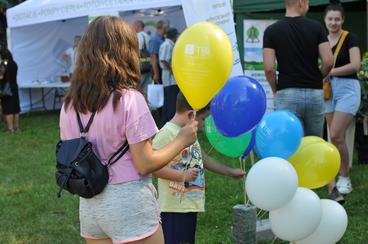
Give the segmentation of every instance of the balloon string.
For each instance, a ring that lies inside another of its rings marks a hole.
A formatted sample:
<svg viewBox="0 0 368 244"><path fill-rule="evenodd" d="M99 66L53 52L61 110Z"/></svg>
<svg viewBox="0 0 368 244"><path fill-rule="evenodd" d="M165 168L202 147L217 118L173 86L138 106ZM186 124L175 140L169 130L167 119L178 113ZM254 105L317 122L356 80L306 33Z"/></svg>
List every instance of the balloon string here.
<svg viewBox="0 0 368 244"><path fill-rule="evenodd" d="M264 213L264 210L260 210L257 214L257 219L261 214L263 211Z"/></svg>
<svg viewBox="0 0 368 244"><path fill-rule="evenodd" d="M219 135L215 142L213 146L212 144L209 150L208 150L207 154L209 157L210 152L211 153L215 146L217 146L217 145L220 141L221 137Z"/></svg>
<svg viewBox="0 0 368 244"><path fill-rule="evenodd" d="M253 166L255 162L254 155L254 153L252 149L250 153L251 165Z"/></svg>
<svg viewBox="0 0 368 244"><path fill-rule="evenodd" d="M265 215L266 213L267 215L267 211L263 211L265 212L260 216L259 215L259 219L262 219Z"/></svg>
<svg viewBox="0 0 368 244"><path fill-rule="evenodd" d="M215 146L210 146L212 147L208 150L207 155L209 155L212 151L214 147Z"/></svg>
<svg viewBox="0 0 368 244"><path fill-rule="evenodd" d="M276 237L272 240L271 244L272 244L279 238Z"/></svg>
<svg viewBox="0 0 368 244"><path fill-rule="evenodd" d="M246 206L248 202L247 199L246 191L245 186L246 177L244 174L243 179L243 184L241 185L243 185L242 189L243 188L244 199L244 203ZM239 156L240 168L241 170L245 171L245 160L244 160L240 157Z"/></svg>

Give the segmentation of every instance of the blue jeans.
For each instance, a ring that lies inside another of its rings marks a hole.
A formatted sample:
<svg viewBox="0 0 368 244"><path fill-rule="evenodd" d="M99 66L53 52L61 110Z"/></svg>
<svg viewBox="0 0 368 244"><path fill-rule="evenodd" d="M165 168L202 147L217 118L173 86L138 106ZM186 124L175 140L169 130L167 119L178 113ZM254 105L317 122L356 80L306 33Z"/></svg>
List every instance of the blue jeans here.
<svg viewBox="0 0 368 244"><path fill-rule="evenodd" d="M325 109L323 94L323 89L296 88L288 88L277 91L275 99L275 106L276 110L287 110L295 114L300 120L304 129L304 136L317 136L322 137L323 133L324 117L324 107Z"/></svg>

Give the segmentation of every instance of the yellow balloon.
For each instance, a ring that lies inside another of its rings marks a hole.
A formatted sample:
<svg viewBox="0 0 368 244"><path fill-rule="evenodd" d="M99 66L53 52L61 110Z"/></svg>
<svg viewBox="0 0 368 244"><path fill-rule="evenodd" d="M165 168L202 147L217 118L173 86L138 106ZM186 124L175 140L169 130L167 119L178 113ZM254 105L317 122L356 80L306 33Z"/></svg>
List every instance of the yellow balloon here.
<svg viewBox="0 0 368 244"><path fill-rule="evenodd" d="M190 104L194 109L198 110L206 106L209 102L225 84L231 72L233 65L233 51L231 42L225 32L219 27L209 22L200 22L189 27L181 34L176 43L173 51L172 64L173 73L176 81L180 89Z"/></svg>
<svg viewBox="0 0 368 244"><path fill-rule="evenodd" d="M306 145L314 144L320 142L325 142L325 140L323 138L315 136L305 136L304 138L303 136L301 143L298 148L296 152L290 157L289 156L288 162L293 161L295 160L295 156L299 154L303 147L308 146Z"/></svg>
<svg viewBox="0 0 368 244"><path fill-rule="evenodd" d="M323 186L327 184L335 178L340 168L340 155L338 149L332 144L328 142L318 142L307 145L302 148L298 154L293 155L293 159L289 158L289 162L293 165L297 172L300 187L304 187L312 189L318 188Z"/></svg>

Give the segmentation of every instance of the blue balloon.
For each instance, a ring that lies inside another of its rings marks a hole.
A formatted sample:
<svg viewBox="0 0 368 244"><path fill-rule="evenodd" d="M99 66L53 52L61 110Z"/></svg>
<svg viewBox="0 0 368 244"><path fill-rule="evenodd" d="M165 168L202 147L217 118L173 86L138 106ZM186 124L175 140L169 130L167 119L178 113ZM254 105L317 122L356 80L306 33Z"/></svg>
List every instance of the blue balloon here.
<svg viewBox="0 0 368 244"><path fill-rule="evenodd" d="M237 137L255 128L264 115L266 108L266 95L262 87L258 81L250 77L244 76L237 76L229 79L223 88L213 99L211 103L211 113L216 127L221 134L227 137Z"/></svg>
<svg viewBox="0 0 368 244"><path fill-rule="evenodd" d="M257 154L260 158L271 157L280 157L286 159L290 157L298 148L301 142L303 135L303 130L302 125L298 118L292 113L284 110L272 112L264 116L257 128L256 135L256 141L255 150Z"/></svg>
<svg viewBox="0 0 368 244"><path fill-rule="evenodd" d="M252 133L251 138L251 139L247 148L244 152L241 157L243 159L249 154L254 147L255 146L256 130L255 128L251 133Z"/></svg>

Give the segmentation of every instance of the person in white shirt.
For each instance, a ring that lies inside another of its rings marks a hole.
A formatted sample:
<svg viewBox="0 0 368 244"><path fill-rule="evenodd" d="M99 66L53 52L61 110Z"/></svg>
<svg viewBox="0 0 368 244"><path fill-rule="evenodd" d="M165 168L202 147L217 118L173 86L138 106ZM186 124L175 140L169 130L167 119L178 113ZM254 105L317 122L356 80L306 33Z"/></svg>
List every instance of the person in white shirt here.
<svg viewBox="0 0 368 244"><path fill-rule="evenodd" d="M136 20L133 25L135 30L137 34L139 51L141 51L144 49L148 50L150 37L144 30L145 25L144 25L143 21L139 20ZM152 82L151 77L151 72L146 72L148 73L141 73L141 77L140 81L141 81L140 85L141 89L142 90L144 95L147 96L147 86Z"/></svg>
<svg viewBox="0 0 368 244"><path fill-rule="evenodd" d="M76 58L76 49L81 39L81 37L80 35L76 35L74 38L74 42L72 47L68 48L64 53L63 55L63 59L69 64L69 72L70 76L71 76L74 70Z"/></svg>
<svg viewBox="0 0 368 244"><path fill-rule="evenodd" d="M164 88L164 104L162 110L162 119L161 123L164 124L168 121L175 115L176 109L176 99L179 89L176 83L172 70L171 63L174 45L179 35L177 28L169 28L166 33L166 38L160 47L159 52L159 60L160 66L162 70L162 75L161 77Z"/></svg>

